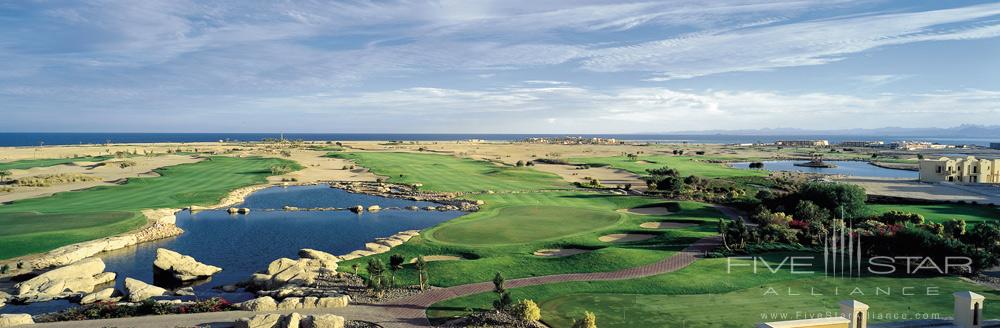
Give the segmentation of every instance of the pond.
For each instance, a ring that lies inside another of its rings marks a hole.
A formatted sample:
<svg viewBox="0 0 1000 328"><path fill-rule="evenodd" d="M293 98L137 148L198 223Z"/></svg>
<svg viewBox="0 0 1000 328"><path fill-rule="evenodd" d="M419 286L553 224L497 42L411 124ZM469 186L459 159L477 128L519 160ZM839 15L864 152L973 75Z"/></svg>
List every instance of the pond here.
<svg viewBox="0 0 1000 328"><path fill-rule="evenodd" d="M439 204L350 193L324 185L314 186L272 187L253 193L240 207L250 207L252 212L243 216L217 210L192 213L187 211L177 212L177 225L186 232L176 237L106 253L100 256L107 265L106 271L117 272L117 289L123 290L125 276L153 284L153 264L156 248L167 248L192 257L201 262L223 268L221 272L194 288L199 298L220 296L232 301L241 301L253 297L248 293L225 293L213 288L246 280L252 273L266 268L271 261L282 257L297 258L298 249L312 248L338 255L364 248L364 244L380 237L387 237L401 231L423 229L465 214L461 211L385 210L375 213L358 214L348 211L271 211L267 209L280 209L287 205L301 208L365 206L378 205L382 207L435 206ZM34 314L57 311L75 305L66 301L58 300L24 305L10 305L0 308L0 313L29 313Z"/></svg>
<svg viewBox="0 0 1000 328"><path fill-rule="evenodd" d="M802 163L806 161L792 161L785 160L781 161L764 161L764 169L772 171L794 171L807 173L836 174L853 176L896 178L916 179L919 172L913 171L884 168L872 165L866 162L858 161L825 161L837 165L837 168L819 168L795 166L794 163ZM740 162L736 163L730 163L732 167L744 169L749 169L750 162Z"/></svg>

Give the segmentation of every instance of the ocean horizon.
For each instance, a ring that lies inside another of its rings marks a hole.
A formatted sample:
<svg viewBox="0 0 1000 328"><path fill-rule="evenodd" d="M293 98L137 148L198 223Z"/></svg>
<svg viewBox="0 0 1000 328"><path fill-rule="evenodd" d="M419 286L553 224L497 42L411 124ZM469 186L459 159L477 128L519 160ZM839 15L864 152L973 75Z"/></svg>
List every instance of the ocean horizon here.
<svg viewBox="0 0 1000 328"><path fill-rule="evenodd" d="M182 143L227 141L231 142L248 141L260 141L264 139L283 137L290 140L321 141L447 141L476 139L494 141L510 141L521 140L532 137L564 137L568 136L610 138L633 142L713 144L764 143L780 140L824 139L834 143L846 141L883 141L887 143L902 140L919 140L951 145L973 145L986 146L997 140L984 138L951 138L920 136L821 135L738 135L716 134L527 134L427 133L180 133L153 133L47 132L0 132L0 146L9 147L57 145L75 145L115 143L119 144L138 143L156 143L173 142Z"/></svg>

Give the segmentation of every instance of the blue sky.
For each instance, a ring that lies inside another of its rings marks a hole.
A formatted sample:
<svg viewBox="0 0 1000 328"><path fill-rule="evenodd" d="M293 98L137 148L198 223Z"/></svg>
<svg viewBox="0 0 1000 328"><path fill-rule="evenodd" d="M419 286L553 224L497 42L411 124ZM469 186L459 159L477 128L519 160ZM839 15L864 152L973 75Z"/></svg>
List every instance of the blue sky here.
<svg viewBox="0 0 1000 328"><path fill-rule="evenodd" d="M1000 3L969 1L751 1L747 0L630 2L618 1L260 1L0 1L0 131L219 132L341 132L643 133L717 129L787 128L832 129L894 126L917 127L1000 124Z"/></svg>

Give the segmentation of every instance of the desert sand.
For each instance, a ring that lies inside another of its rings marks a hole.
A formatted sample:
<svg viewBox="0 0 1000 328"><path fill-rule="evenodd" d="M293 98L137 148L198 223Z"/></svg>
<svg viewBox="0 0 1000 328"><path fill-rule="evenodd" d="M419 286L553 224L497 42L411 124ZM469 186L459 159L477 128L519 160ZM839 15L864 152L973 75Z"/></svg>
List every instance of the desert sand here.
<svg viewBox="0 0 1000 328"><path fill-rule="evenodd" d="M689 223L671 222L647 222L640 224L640 227L648 229L680 229L695 226L698 224Z"/></svg>
<svg viewBox="0 0 1000 328"><path fill-rule="evenodd" d="M586 253L592 250L569 248L562 248L558 249L539 249L532 254L536 256L547 257L562 257L569 256Z"/></svg>

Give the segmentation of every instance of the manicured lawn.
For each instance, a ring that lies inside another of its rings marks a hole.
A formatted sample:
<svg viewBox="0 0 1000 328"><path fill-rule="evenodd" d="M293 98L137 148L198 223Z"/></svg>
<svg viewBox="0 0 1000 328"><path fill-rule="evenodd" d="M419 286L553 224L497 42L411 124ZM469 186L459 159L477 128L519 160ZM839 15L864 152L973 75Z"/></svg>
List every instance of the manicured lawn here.
<svg viewBox="0 0 1000 328"><path fill-rule="evenodd" d="M444 242L474 245L505 244L522 243L554 238L614 225L620 219L620 214L611 211L569 207L529 205L522 205L497 208L492 210L490 215L476 220L450 225L444 228L435 230L433 237Z"/></svg>
<svg viewBox="0 0 1000 328"><path fill-rule="evenodd" d="M95 156L91 157L65 158L41 159L20 160L9 162L0 162L0 170L17 169L27 169L35 167L46 167L83 161L90 162L103 161L111 158L111 156Z"/></svg>
<svg viewBox="0 0 1000 328"><path fill-rule="evenodd" d="M872 214L883 213L892 210L896 210L920 214L927 220L940 223L953 219L961 219L971 224L982 222L996 222L1000 221L1000 209L994 207L983 205L961 204L934 204L930 205L886 204L869 204L869 209Z"/></svg>
<svg viewBox="0 0 1000 328"><path fill-rule="evenodd" d="M287 164L299 167L295 163L280 159L213 157L202 162L172 166L156 170L161 177L133 178L123 185L90 188L85 190L59 193L49 197L22 200L9 205L0 206L0 226L4 227L4 233L0 233L0 259L47 251L63 245L114 235L143 225L146 221L138 212L143 209L154 208L179 208L194 205L208 205L216 202L231 190L236 188L265 182L272 165ZM6 227L13 227L13 232L7 231Z"/></svg>
<svg viewBox="0 0 1000 328"><path fill-rule="evenodd" d="M424 189L433 191L466 192L531 190L558 189L567 189L570 185L553 174L542 172L525 167L500 166L489 162L459 158L447 155L391 152L354 152L350 153L331 153L326 156L352 160L380 175L388 177L390 182L407 184L422 183Z"/></svg>
<svg viewBox="0 0 1000 328"><path fill-rule="evenodd" d="M678 170L683 177L693 175L710 178L742 176L766 176L768 172L757 170L747 170L732 168L720 163L710 163L705 161L713 158L697 156L640 156L636 161L623 156L615 157L575 158L568 158L569 162L577 164L607 165L641 175L648 175L647 170L659 168L666 166Z"/></svg>
<svg viewBox="0 0 1000 328"><path fill-rule="evenodd" d="M942 317L950 317L954 291L972 290L984 295L990 300L1000 300L1000 294L952 277L932 278L890 278L874 277L858 279L829 278L797 274L784 270L754 274L747 266L738 268L729 273L726 259L702 259L677 272L633 280L606 282L572 282L512 289L513 299L531 299L538 301L543 311L543 321L553 327L567 327L586 310L596 313L599 327L676 327L682 324L688 327L751 327L760 322L796 319L797 313L836 312L839 300L856 299L872 306L872 313L938 313ZM497 295L485 293L450 300L436 304L427 312L431 318L445 318L461 314L467 309L488 309ZM986 308L986 317L994 318L1000 315L1000 310ZM938 295L927 295L927 287L936 287ZM876 286L890 293L875 295ZM773 254L772 261L791 254ZM913 287L906 291L915 295L903 295L902 287ZM773 314L780 317L763 319L761 315ZM895 319L889 320L872 317L873 321L899 321ZM851 294L857 286L862 293ZM736 263L749 263L743 260L732 260Z"/></svg>

